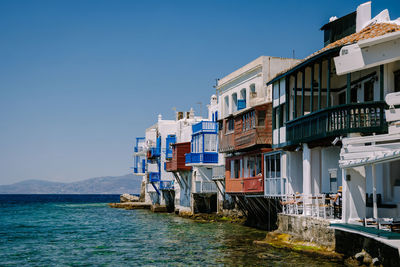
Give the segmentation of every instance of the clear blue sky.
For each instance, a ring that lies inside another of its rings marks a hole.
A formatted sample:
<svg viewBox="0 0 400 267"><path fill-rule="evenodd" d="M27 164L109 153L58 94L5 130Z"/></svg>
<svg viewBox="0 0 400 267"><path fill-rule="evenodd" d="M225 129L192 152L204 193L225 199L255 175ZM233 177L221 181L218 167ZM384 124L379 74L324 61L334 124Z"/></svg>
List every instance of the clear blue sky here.
<svg viewBox="0 0 400 267"><path fill-rule="evenodd" d="M153 124L160 112L167 118L173 118L172 107L186 111L192 106L199 111L198 102L208 103L216 78L221 77L261 55L291 57L293 48L297 58L304 57L323 47L323 36L319 29L332 16L341 16L353 11L362 1L204 1L99 1L1 1L0 8L0 185L28 179L44 179L56 181L73 181L96 176L128 174L132 165L132 147L135 137L143 135L145 128ZM373 1L372 6L373 16L385 8L389 9L392 19L400 16L400 6L397 1Z"/></svg>

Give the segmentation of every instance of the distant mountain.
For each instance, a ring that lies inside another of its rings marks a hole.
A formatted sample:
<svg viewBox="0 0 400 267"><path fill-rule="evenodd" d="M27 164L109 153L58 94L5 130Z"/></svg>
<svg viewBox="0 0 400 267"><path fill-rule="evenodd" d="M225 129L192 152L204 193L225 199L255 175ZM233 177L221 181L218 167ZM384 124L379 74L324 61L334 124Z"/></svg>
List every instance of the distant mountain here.
<svg viewBox="0 0 400 267"><path fill-rule="evenodd" d="M27 180L9 185L0 185L0 194L121 194L126 193L135 194L139 194L141 185L142 177L131 174L126 174L128 175L114 177L110 176L104 177L92 178L76 182L66 183L46 181L44 180Z"/></svg>

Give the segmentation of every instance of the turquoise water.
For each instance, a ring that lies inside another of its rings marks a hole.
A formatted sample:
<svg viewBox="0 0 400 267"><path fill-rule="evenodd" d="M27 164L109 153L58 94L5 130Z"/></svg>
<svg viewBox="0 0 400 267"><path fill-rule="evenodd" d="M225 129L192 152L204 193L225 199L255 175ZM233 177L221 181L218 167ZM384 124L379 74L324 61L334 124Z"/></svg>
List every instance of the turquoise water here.
<svg viewBox="0 0 400 267"><path fill-rule="evenodd" d="M64 199L60 197L53 199L25 201L20 200L12 201L0 195L0 266L52 266L56 265L67 266L205 266L215 265L220 266L337 266L341 264L280 249L268 248L254 245L252 241L264 239L266 232L230 223L200 223L178 217L172 214L157 214L144 210L122 210L109 208L105 202L115 201L116 196L91 199L80 197Z"/></svg>

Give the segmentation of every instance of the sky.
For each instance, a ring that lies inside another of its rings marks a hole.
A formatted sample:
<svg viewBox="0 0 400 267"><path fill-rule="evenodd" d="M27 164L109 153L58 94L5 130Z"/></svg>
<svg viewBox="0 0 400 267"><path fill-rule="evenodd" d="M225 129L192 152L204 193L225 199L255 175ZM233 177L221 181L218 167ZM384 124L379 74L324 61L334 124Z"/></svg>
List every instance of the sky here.
<svg viewBox="0 0 400 267"><path fill-rule="evenodd" d="M166 0L126 1L122 0L40 1L10 1L0 0L0 184L8 184L28 179L70 182L92 177L124 175L131 172L133 146L135 137L144 135L145 129L156 122L158 113L171 120L174 116L173 107L180 111L188 111L192 106L199 115L201 102L203 113L211 95L215 92L215 79L222 77L262 55L271 56L290 57L303 58L323 47L323 33L318 29L333 16L339 17L354 11L363 1L301 1L276 1L194 0L178 1ZM392 20L400 16L400 6L397 1L372 1L372 16L388 7Z"/></svg>

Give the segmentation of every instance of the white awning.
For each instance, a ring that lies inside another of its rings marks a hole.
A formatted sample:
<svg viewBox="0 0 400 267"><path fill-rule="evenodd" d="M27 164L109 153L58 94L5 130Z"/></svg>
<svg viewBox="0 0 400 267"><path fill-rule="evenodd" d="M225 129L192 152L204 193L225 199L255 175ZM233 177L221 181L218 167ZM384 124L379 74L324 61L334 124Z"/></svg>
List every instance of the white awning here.
<svg viewBox="0 0 400 267"><path fill-rule="evenodd" d="M343 147L341 150L339 164L340 168L350 168L372 164L383 163L398 160L400 160L400 134L387 134L371 136L346 138L342 139Z"/></svg>

